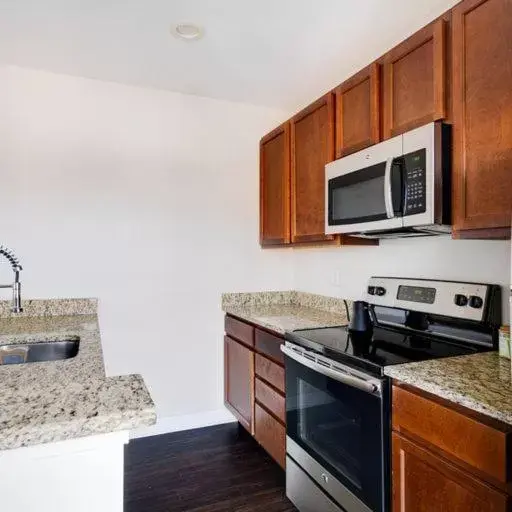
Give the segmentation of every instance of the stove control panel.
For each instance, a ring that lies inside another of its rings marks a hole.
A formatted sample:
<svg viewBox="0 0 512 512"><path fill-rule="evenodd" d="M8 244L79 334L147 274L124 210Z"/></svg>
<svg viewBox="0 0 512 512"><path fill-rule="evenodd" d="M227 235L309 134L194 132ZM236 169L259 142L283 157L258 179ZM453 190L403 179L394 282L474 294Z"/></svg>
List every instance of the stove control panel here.
<svg viewBox="0 0 512 512"><path fill-rule="evenodd" d="M376 305L410 310L477 321L484 321L493 285L485 284L402 278L372 277L369 282L366 299L368 303Z"/></svg>

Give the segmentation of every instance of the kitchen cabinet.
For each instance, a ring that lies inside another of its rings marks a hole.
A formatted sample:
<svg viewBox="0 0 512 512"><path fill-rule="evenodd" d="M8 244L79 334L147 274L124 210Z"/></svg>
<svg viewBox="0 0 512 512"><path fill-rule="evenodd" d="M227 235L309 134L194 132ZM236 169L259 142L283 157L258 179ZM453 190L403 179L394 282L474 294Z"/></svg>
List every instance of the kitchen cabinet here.
<svg viewBox="0 0 512 512"><path fill-rule="evenodd" d="M334 236L325 235L325 165L335 159L334 136L334 93L328 93L292 118L291 124L291 242L315 242L327 240L334 240Z"/></svg>
<svg viewBox="0 0 512 512"><path fill-rule="evenodd" d="M419 512L444 511L504 512L508 510L508 497L441 458L434 455L418 445L393 432L392 446L393 450L393 512Z"/></svg>
<svg viewBox="0 0 512 512"><path fill-rule="evenodd" d="M268 134L260 142L260 243L263 246L290 244L290 123L285 123Z"/></svg>
<svg viewBox="0 0 512 512"><path fill-rule="evenodd" d="M453 238L510 238L512 213L512 40L512 0L464 0L436 20L421 29L368 66L316 101L262 139L260 147L260 242L262 246L318 244L375 244L379 242L344 236L324 235L325 205L324 165L329 162L428 123L441 120L452 125L452 183L444 185L451 189Z"/></svg>
<svg viewBox="0 0 512 512"><path fill-rule="evenodd" d="M254 354L252 350L233 339L225 335L224 349L225 357L225 404L243 426L252 434L254 433L253 420L254 394Z"/></svg>
<svg viewBox="0 0 512 512"><path fill-rule="evenodd" d="M430 122L445 119L447 112L447 73L446 26L449 14L425 27L384 55L382 59L383 65L383 137L386 139Z"/></svg>
<svg viewBox="0 0 512 512"><path fill-rule="evenodd" d="M452 10L452 44L453 76L452 84L454 144L454 230L459 238L509 238L512 212L512 4L511 0L464 0Z"/></svg>
<svg viewBox="0 0 512 512"><path fill-rule="evenodd" d="M433 510L490 511L510 511L512 506L510 494L512 478L509 455L512 448L512 427L411 387L394 382L392 394L392 462L393 512L420 512Z"/></svg>
<svg viewBox="0 0 512 512"><path fill-rule="evenodd" d="M335 90L336 100L336 123L335 127L336 137L336 159L358 151L379 142L380 136L380 68L379 63L373 63L343 83Z"/></svg>
<svg viewBox="0 0 512 512"><path fill-rule="evenodd" d="M261 247L311 244L378 245L378 241L361 239L347 236L329 236L324 234L325 226L325 164L334 160L334 93L330 93L302 111L293 118L262 138L260 142L260 243ZM350 119L355 114L349 110Z"/></svg>
<svg viewBox="0 0 512 512"><path fill-rule="evenodd" d="M285 342L283 336L260 328L230 315L226 315L225 320L224 368L225 384L225 405L234 414L237 419L255 438L258 443L284 468L285 464L286 439L285 386L285 378L284 359L279 346Z"/></svg>

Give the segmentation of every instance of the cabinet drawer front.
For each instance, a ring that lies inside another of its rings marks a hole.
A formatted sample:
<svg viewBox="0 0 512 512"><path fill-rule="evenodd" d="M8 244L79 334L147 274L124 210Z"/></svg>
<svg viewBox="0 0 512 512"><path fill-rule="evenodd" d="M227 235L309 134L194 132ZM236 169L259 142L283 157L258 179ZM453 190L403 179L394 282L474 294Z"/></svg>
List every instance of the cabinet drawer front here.
<svg viewBox="0 0 512 512"><path fill-rule="evenodd" d="M255 363L255 370L257 375L283 393L285 393L285 369L263 356L256 354Z"/></svg>
<svg viewBox="0 0 512 512"><path fill-rule="evenodd" d="M276 416L276 417L281 420L284 424L286 420L285 409L285 400L284 396L277 392L258 378L255 379L255 396L257 401Z"/></svg>
<svg viewBox="0 0 512 512"><path fill-rule="evenodd" d="M507 459L507 452L510 444L509 433L494 428L455 410L399 387L393 385L393 408L392 421L394 430L405 434L409 433L427 442L494 479L502 483L507 483L510 477Z"/></svg>
<svg viewBox="0 0 512 512"><path fill-rule="evenodd" d="M280 349L280 345L284 344L284 339L280 337L271 334L265 331L259 329L255 329L255 347L257 351L264 354L271 359L283 365L284 365L284 356Z"/></svg>
<svg viewBox="0 0 512 512"><path fill-rule="evenodd" d="M281 467L285 468L286 434L285 427L274 418L261 407L257 404L255 404L255 435L256 439L261 445L278 463Z"/></svg>
<svg viewBox="0 0 512 512"><path fill-rule="evenodd" d="M250 346L254 346L254 328L250 325L246 323L236 319L230 316L225 316L225 332L232 337Z"/></svg>

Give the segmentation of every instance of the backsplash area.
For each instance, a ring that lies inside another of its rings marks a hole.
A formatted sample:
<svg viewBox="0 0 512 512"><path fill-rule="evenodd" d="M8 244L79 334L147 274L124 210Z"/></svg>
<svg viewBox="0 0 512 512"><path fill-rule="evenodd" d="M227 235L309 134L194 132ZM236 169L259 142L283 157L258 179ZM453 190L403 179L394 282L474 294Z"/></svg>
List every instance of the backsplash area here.
<svg viewBox="0 0 512 512"><path fill-rule="evenodd" d="M503 288L503 318L506 322L510 317L508 301L511 278L511 241L489 241L455 240L444 237L436 237L393 240L382 240L379 247L349 247L328 249L324 248L294 249L294 289L303 291L352 299L359 299L363 294L369 277L382 275L387 276L424 278L500 284Z"/></svg>

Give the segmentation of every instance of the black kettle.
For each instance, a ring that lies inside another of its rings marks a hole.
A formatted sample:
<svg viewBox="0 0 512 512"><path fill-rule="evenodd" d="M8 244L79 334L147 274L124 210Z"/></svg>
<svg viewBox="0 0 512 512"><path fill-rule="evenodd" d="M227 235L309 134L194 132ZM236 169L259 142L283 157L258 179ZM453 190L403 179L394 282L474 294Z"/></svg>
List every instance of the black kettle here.
<svg viewBox="0 0 512 512"><path fill-rule="evenodd" d="M353 306L351 318L349 327L349 331L353 332L366 333L372 333L373 327L370 316L369 307L368 303L361 301L354 301Z"/></svg>

